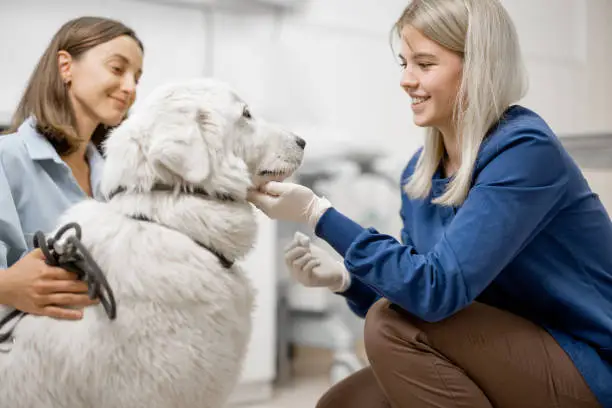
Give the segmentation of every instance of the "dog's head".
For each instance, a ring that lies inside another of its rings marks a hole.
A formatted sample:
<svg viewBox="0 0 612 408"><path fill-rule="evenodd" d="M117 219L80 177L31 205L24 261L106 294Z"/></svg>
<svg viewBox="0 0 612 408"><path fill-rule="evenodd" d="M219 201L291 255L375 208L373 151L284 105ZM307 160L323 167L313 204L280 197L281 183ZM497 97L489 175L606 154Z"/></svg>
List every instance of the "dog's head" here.
<svg viewBox="0 0 612 408"><path fill-rule="evenodd" d="M271 180L280 181L290 176L300 165L303 157L305 141L296 135L279 127L268 123L252 113L247 104L228 85L212 79L199 79L160 87L112 133L105 144L106 165L102 183L103 194L107 194L120 187L140 191L148 191L157 183L176 186L200 187L216 194L226 194L242 198L246 196L247 189Z"/></svg>

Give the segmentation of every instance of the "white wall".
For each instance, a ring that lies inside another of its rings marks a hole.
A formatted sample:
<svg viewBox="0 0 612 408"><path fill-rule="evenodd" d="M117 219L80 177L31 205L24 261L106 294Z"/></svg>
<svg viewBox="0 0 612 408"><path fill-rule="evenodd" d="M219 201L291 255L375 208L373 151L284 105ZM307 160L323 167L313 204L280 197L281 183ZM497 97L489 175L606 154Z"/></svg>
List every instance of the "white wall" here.
<svg viewBox="0 0 612 408"><path fill-rule="evenodd" d="M393 151L411 153L421 142L421 131L412 125L409 102L398 87L399 74L388 40L390 27L405 5L407 0L387 0L380 2L365 0L306 0L303 10L286 15L270 10L254 11L243 15L218 12L213 15L187 8L158 4L154 1L92 0L85 2L74 0L24 0L17 2L5 0L0 4L0 49L4 57L1 66L0 120L5 120L14 107L32 67L54 31L68 18L84 14L97 14L119 18L136 29L146 45L145 70L139 93L143 97L156 85L169 79L211 74L231 82L254 106L255 110L303 131L312 130L306 137L314 142L332 137L367 143L376 140ZM611 102L612 84L612 26L607 24L612 17L612 3L608 0L502 0L515 20L521 39L531 79L531 90L523 102L543 115L560 134L612 130Z"/></svg>
<svg viewBox="0 0 612 408"><path fill-rule="evenodd" d="M560 135L612 131L612 123L609 113L612 106L609 96L612 91L612 30L609 24L612 13L612 2L608 0L502 0L514 19L520 38L530 76L531 89L523 103L539 112Z"/></svg>
<svg viewBox="0 0 612 408"><path fill-rule="evenodd" d="M587 54L589 58L587 62L591 72L587 77L587 86L588 92L585 96L591 112L590 119L594 131L612 131L612 24L612 0L588 0L588 29ZM577 82L582 82L582 78L576 78Z"/></svg>

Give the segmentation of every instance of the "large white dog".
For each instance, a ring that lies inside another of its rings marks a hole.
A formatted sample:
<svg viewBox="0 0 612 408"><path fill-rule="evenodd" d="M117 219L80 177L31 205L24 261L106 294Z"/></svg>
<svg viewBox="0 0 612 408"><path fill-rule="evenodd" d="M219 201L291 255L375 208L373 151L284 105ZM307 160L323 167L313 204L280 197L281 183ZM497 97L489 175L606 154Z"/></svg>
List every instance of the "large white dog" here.
<svg viewBox="0 0 612 408"><path fill-rule="evenodd" d="M76 221L83 229L82 242L105 273L117 303L117 318L111 321L101 305L89 307L81 321L65 321L27 315L16 326L11 351L0 355L0 406L19 408L214 408L224 405L238 378L251 331L252 288L240 267L233 262L245 256L254 244L256 225L254 209L246 200L247 189L270 179L280 180L290 175L301 163L305 142L294 134L268 124L251 114L246 104L227 85L208 79L170 85L156 90L139 109L112 133L105 147L107 160L101 186L108 202L85 201L70 208L60 220L59 226Z"/></svg>

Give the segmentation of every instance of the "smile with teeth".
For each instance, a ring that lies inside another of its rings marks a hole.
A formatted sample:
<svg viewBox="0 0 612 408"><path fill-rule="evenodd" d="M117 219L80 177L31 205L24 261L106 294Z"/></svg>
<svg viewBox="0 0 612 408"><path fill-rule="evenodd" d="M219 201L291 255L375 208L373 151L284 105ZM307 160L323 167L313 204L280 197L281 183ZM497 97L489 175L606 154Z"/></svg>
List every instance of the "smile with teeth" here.
<svg viewBox="0 0 612 408"><path fill-rule="evenodd" d="M413 97L412 99L412 103L413 105L417 105L422 103L431 98L429 97Z"/></svg>

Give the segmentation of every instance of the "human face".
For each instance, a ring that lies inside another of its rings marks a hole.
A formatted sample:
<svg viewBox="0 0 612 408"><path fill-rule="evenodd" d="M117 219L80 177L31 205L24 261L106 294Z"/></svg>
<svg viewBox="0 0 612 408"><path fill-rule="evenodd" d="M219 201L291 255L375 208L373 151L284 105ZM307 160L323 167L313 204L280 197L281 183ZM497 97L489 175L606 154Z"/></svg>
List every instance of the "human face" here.
<svg viewBox="0 0 612 408"><path fill-rule="evenodd" d="M142 73L143 53L135 40L128 36L121 36L91 48L75 59L64 51L59 51L58 60L61 74L64 80L68 85L69 93L75 112L77 121L82 128L84 122L89 122L89 130L93 131L97 125L101 123L107 126L116 126L121 122L134 102L136 95L136 87Z"/></svg>
<svg viewBox="0 0 612 408"><path fill-rule="evenodd" d="M423 127L435 127L445 134L453 129L453 113L462 78L463 60L460 55L440 45L426 37L417 30L411 26L407 25L401 30L402 38L401 50L399 57L403 70L400 85L412 98L412 107L415 125Z"/></svg>

